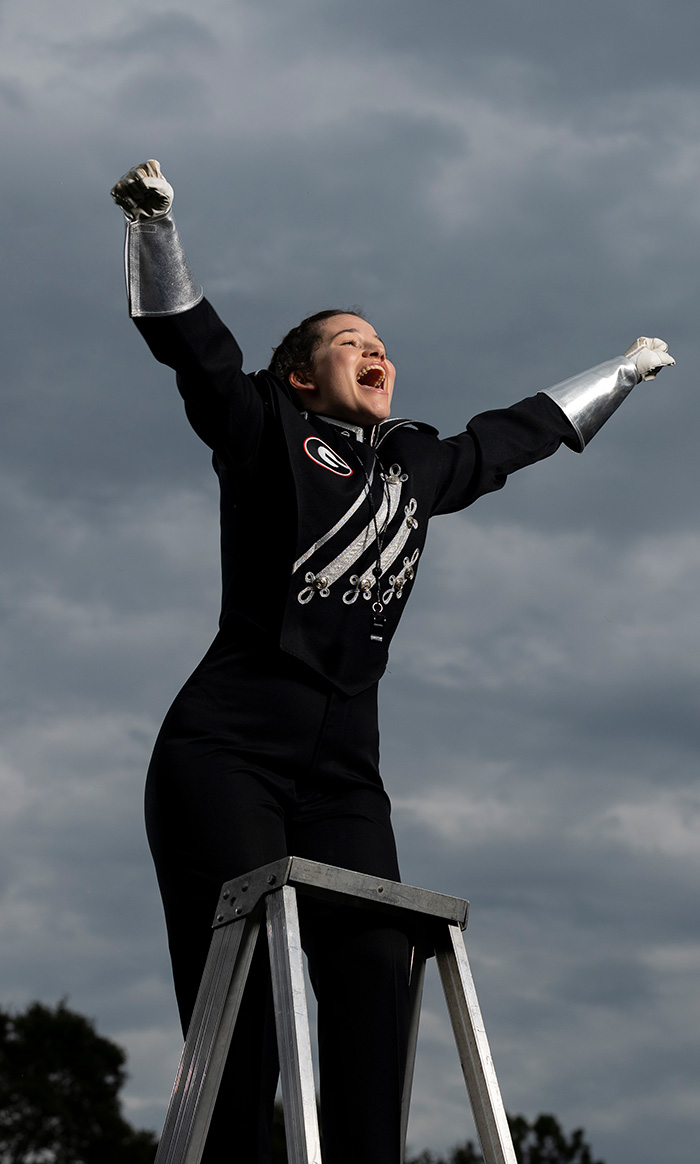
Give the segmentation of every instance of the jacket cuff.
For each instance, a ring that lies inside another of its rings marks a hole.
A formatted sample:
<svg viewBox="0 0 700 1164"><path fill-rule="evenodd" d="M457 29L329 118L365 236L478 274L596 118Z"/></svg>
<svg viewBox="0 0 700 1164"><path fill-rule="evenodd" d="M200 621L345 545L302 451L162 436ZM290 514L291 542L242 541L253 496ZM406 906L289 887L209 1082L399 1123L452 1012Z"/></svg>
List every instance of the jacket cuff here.
<svg viewBox="0 0 700 1164"><path fill-rule="evenodd" d="M125 256L125 272L129 313L132 318L166 316L184 312L195 306L203 298L203 290L190 271L174 221L169 214L155 219L144 219L126 224Z"/></svg>
<svg viewBox="0 0 700 1164"><path fill-rule="evenodd" d="M579 446L575 451L581 452L597 432L619 406L640 379L636 365L624 355L605 362L547 389L542 389L542 393L550 397L566 415L578 438Z"/></svg>

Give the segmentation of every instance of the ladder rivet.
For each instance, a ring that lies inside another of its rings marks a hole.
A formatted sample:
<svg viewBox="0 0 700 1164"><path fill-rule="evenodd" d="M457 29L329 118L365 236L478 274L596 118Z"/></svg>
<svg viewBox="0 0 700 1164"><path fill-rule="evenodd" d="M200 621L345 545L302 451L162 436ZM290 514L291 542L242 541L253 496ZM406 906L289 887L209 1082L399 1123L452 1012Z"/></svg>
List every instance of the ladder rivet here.
<svg viewBox="0 0 700 1164"><path fill-rule="evenodd" d="M229 895L229 891L227 890L225 890L222 895L222 896L224 900L228 899Z"/></svg>
<svg viewBox="0 0 700 1164"><path fill-rule="evenodd" d="M383 886L380 886L376 888L378 893L383 893Z"/></svg>
<svg viewBox="0 0 700 1164"><path fill-rule="evenodd" d="M218 914L217 917L217 922L220 922L224 920L223 915L224 914Z"/></svg>
<svg viewBox="0 0 700 1164"><path fill-rule="evenodd" d="M276 881L276 876L274 875L269 875L267 878L267 883L271 885L275 883Z"/></svg>
<svg viewBox="0 0 700 1164"><path fill-rule="evenodd" d="M245 892L248 890L249 886L249 885L247 882L242 885L242 891Z"/></svg>

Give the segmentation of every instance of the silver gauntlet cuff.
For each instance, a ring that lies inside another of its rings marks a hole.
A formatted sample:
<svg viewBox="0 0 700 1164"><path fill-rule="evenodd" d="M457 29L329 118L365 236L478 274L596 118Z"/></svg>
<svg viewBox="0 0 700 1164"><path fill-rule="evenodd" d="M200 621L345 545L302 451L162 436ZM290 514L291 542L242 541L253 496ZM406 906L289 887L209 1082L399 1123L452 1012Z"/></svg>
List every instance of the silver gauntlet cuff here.
<svg viewBox="0 0 700 1164"><path fill-rule="evenodd" d="M183 312L195 306L203 298L203 292L190 271L174 221L170 215L154 219L142 219L134 222L126 221L125 270L130 317L167 316Z"/></svg>
<svg viewBox="0 0 700 1164"><path fill-rule="evenodd" d="M552 387L541 391L552 399L566 415L578 436L579 446L575 451L581 452L591 439L619 406L632 389L641 379L635 364L623 355L600 364Z"/></svg>

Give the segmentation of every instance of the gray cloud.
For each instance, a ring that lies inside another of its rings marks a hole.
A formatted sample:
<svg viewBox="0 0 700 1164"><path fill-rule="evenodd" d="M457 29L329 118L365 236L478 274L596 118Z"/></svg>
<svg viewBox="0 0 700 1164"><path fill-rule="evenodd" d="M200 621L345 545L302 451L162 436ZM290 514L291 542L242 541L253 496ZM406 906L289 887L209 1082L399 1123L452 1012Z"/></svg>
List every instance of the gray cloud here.
<svg viewBox="0 0 700 1164"><path fill-rule="evenodd" d="M128 166L155 154L177 186L176 216L195 268L241 340L250 367L266 364L272 344L302 315L328 303L363 303L399 364L398 409L456 432L475 411L508 403L619 351L647 329L668 339L679 366L635 394L580 458L562 450L465 514L436 521L383 694L383 758L407 880L472 898L468 943L507 1106L530 1114L553 1109L569 1127L584 1125L598 1155L616 1164L685 1164L697 1143L697 744L698 570L695 359L697 194L697 10L688 4L496 5L478 10L445 0L433 12L413 1L201 5L195 18L184 3L32 5L5 4L0 86L4 152L2 523L0 716L2 997L5 1005L66 994L128 1048L132 1073L128 1110L135 1122L159 1123L180 1044L156 890L140 819L141 784L159 719L215 631L218 597L216 498L208 453L187 429L169 372L155 365L125 318L120 268L121 226L106 190ZM473 1134L436 987L429 987L410 1139L437 1148Z"/></svg>
<svg viewBox="0 0 700 1164"><path fill-rule="evenodd" d="M143 15L135 13L120 29L111 29L106 33L91 35L66 41L63 46L66 59L73 65L78 64L91 67L102 66L112 58L125 58L132 64L142 56L155 60L161 67L167 59L177 65L183 63L187 65L200 54L209 55L217 46L216 37L205 23L182 11L169 11Z"/></svg>

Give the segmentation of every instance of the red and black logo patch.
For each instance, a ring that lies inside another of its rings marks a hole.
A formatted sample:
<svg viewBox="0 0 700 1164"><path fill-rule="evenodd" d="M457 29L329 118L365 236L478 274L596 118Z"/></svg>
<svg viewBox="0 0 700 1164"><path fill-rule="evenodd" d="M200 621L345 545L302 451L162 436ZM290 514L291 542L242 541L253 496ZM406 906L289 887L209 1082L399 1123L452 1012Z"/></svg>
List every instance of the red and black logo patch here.
<svg viewBox="0 0 700 1164"><path fill-rule="evenodd" d="M348 477L353 474L353 469L332 449L323 441L319 437L311 436L304 441L304 450L309 458L322 467L339 476Z"/></svg>

